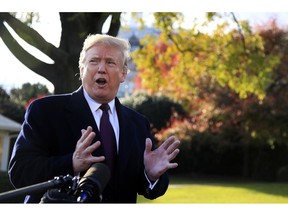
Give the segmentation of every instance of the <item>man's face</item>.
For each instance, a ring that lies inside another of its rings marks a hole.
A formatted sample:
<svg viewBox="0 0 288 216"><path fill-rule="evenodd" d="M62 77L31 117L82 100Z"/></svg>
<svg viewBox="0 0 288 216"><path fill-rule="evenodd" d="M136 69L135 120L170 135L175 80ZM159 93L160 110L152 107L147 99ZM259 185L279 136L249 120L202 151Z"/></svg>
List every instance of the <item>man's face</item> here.
<svg viewBox="0 0 288 216"><path fill-rule="evenodd" d="M126 72L124 69L124 62L122 53L116 48L111 46L101 45L95 45L87 50L83 65L80 69L80 76L82 80L82 84L84 88L87 92L89 96L99 103L107 103L114 99L117 93L120 83L124 82L126 77Z"/></svg>

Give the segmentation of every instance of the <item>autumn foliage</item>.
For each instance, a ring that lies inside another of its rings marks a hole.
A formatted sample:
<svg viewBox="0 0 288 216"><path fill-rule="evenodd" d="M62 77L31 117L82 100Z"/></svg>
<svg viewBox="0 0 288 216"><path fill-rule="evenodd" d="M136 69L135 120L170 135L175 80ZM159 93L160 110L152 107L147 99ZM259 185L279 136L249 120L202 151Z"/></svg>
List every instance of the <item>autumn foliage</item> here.
<svg viewBox="0 0 288 216"><path fill-rule="evenodd" d="M133 53L133 58L140 73L139 85L151 94L160 92L182 104L188 114L185 118L175 116L170 119L169 127L165 128L158 132L156 136L160 143L170 135L175 134L182 140L182 150L179 158L182 167L177 170L214 174L233 175L270 181L279 180L280 173L288 167L288 118L287 71L288 61L287 30L278 27L276 21L271 21L262 27L253 28L245 21L239 21L240 30L232 27L224 20L213 32L203 33L195 28L189 29L178 28L177 31L170 26L161 25L161 19L158 24L163 30L161 34L155 37L149 36L142 40L142 48Z"/></svg>

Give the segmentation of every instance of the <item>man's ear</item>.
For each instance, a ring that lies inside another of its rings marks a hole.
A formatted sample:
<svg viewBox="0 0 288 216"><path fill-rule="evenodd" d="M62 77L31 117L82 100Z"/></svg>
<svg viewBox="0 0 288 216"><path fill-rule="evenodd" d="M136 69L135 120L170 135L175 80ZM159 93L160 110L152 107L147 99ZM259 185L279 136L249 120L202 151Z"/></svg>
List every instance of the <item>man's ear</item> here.
<svg viewBox="0 0 288 216"><path fill-rule="evenodd" d="M121 74L120 81L122 84L126 79L127 73L128 71L127 70L123 70Z"/></svg>
<svg viewBox="0 0 288 216"><path fill-rule="evenodd" d="M83 76L83 68L81 66L79 76L79 80L82 80Z"/></svg>

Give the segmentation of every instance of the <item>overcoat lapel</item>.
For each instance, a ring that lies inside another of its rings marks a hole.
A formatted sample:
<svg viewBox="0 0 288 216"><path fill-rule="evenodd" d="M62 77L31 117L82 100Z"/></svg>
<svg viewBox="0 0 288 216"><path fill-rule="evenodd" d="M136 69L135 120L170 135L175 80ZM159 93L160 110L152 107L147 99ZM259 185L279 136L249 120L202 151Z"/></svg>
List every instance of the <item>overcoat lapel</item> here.
<svg viewBox="0 0 288 216"><path fill-rule="evenodd" d="M80 87L78 90L72 93L70 102L67 105L67 110L66 115L67 121L70 127L72 132L71 136L74 136L77 141L80 139L81 135L81 129L87 129L88 126L91 126L96 134L96 136L92 143L96 142L100 137L99 131L98 129L92 113L87 102L84 97L83 91L83 87ZM99 154L101 153L99 152L95 154L95 156Z"/></svg>
<svg viewBox="0 0 288 216"><path fill-rule="evenodd" d="M118 98L116 98L115 103L118 116L120 133L119 138L119 149L118 158L117 169L120 174L128 167L127 163L128 163L130 158L131 152L133 148L131 140L131 124L129 124L130 119L126 111L124 106L120 104Z"/></svg>

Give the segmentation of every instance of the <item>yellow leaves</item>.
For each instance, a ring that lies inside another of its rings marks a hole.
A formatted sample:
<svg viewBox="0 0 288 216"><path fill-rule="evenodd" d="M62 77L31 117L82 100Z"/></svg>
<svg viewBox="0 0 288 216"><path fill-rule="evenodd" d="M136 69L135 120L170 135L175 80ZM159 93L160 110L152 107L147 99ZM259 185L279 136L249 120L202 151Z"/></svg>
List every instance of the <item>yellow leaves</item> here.
<svg viewBox="0 0 288 216"><path fill-rule="evenodd" d="M188 30L181 29L177 32L172 30L172 21L178 17L173 13L168 13L167 17L159 17L164 15L158 13L158 22L162 30L167 29L157 37L153 37L149 36L141 41L143 48L138 50L132 56L140 73L143 87L155 91L161 90L174 99L183 100L190 100L197 95L204 79L210 79L215 81L224 87L228 87L239 95L240 98L245 98L251 94L255 94L260 100L264 99L266 93L266 89L271 83L273 71L278 64L280 57L272 54L266 55L264 49L264 42L259 34L253 33L247 23L243 22L244 27L242 32L232 28L225 22L217 27L212 33L202 33L194 29Z"/></svg>

